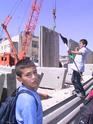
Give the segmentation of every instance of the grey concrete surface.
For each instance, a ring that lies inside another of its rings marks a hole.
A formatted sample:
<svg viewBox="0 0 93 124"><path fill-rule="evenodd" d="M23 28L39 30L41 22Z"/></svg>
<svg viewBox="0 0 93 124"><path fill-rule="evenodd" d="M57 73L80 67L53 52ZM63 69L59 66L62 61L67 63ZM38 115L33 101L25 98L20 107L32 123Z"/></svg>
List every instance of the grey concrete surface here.
<svg viewBox="0 0 93 124"><path fill-rule="evenodd" d="M40 29L40 33L39 48L39 66L44 67L59 67L59 34L56 32L43 26L42 25Z"/></svg>
<svg viewBox="0 0 93 124"><path fill-rule="evenodd" d="M40 83L40 87L48 88L55 89L62 89L64 86L65 79L67 71L67 69L66 68L62 68L50 67L37 67L37 70L38 74L44 73L43 74L43 76Z"/></svg>
<svg viewBox="0 0 93 124"><path fill-rule="evenodd" d="M12 94L12 93L16 88L16 77L14 69L14 67L2 66L0 66L0 99L4 99L8 96ZM3 97L5 98L2 98Z"/></svg>
<svg viewBox="0 0 93 124"><path fill-rule="evenodd" d="M1 101L1 96L3 91L3 87L5 79L5 74L1 74L0 77L0 99Z"/></svg>

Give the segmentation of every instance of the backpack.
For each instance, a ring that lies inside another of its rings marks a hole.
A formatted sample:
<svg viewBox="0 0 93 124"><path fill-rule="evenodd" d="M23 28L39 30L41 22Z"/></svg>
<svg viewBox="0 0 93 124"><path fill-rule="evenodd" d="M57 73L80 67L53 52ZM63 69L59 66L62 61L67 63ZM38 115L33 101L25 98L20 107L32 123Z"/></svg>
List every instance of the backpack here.
<svg viewBox="0 0 93 124"><path fill-rule="evenodd" d="M27 93L34 96L35 95L31 94L31 92L27 90L24 90L18 91L19 87L11 96L7 97L5 101L4 102L0 104L0 124L17 124L16 118L15 115L15 111L16 101L19 94L23 93Z"/></svg>
<svg viewBox="0 0 93 124"><path fill-rule="evenodd" d="M84 105L84 107L83 105L80 109L80 111L77 116L75 120L74 124L93 124L93 98L92 98L88 100L87 100Z"/></svg>

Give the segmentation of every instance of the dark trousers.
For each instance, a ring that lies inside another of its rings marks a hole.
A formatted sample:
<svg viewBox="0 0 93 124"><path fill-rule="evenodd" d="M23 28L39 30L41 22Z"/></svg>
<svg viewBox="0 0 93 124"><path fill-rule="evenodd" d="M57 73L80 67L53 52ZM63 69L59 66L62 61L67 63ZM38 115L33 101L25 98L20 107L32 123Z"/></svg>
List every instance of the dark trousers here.
<svg viewBox="0 0 93 124"><path fill-rule="evenodd" d="M71 79L74 86L76 92L79 93L83 93L81 94L85 95L85 92L83 86L81 82L81 78L80 73L74 70L73 69L72 79Z"/></svg>

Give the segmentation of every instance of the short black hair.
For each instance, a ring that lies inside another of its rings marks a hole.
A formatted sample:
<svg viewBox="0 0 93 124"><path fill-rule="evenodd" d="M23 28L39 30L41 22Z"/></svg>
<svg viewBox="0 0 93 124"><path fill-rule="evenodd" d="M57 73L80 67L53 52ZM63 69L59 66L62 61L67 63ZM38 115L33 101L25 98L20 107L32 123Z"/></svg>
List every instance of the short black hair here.
<svg viewBox="0 0 93 124"><path fill-rule="evenodd" d="M89 42L85 39L81 39L80 42L83 42L81 43L85 44L86 47L88 43Z"/></svg>
<svg viewBox="0 0 93 124"><path fill-rule="evenodd" d="M22 74L21 69L27 68L30 67L36 67L33 61L32 60L31 61L29 57L25 57L24 59L18 61L16 65L15 64L15 69L16 75L21 77Z"/></svg>

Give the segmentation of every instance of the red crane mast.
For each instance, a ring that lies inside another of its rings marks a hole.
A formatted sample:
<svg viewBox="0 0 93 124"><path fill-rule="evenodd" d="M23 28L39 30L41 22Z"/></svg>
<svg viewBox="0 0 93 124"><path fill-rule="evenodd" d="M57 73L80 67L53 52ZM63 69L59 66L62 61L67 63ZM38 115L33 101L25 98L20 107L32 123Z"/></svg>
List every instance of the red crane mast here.
<svg viewBox="0 0 93 124"><path fill-rule="evenodd" d="M0 56L1 59L0 59L0 62L2 64L4 59L4 64L9 65L9 64L11 65L15 64L17 61L18 59L17 53L11 38L9 32L8 33L7 26L9 23L12 17L8 15L5 20L4 23L1 24L1 25L5 33L6 33L6 35L10 44L10 48L11 48L11 55L9 53L4 53L4 55L3 56L2 55ZM12 64L10 64L11 62L10 61L13 60L13 63ZM5 62L6 59L6 62ZM11 59L12 58L12 59ZM14 59L14 60L13 59Z"/></svg>
<svg viewBox="0 0 93 124"><path fill-rule="evenodd" d="M5 32L9 42L10 42L11 52L11 56L15 59L15 63L16 63L18 59L17 52L15 48L11 38L9 33L7 29L7 26L5 24L1 24L1 25L3 28L3 29Z"/></svg>
<svg viewBox="0 0 93 124"><path fill-rule="evenodd" d="M19 55L20 60L21 59L25 57L29 47L31 41L35 30L38 19L40 12L43 1L44 0L33 0L29 15L27 22L25 26L24 34L22 42L22 47L21 51ZM30 40L29 38L30 36Z"/></svg>

